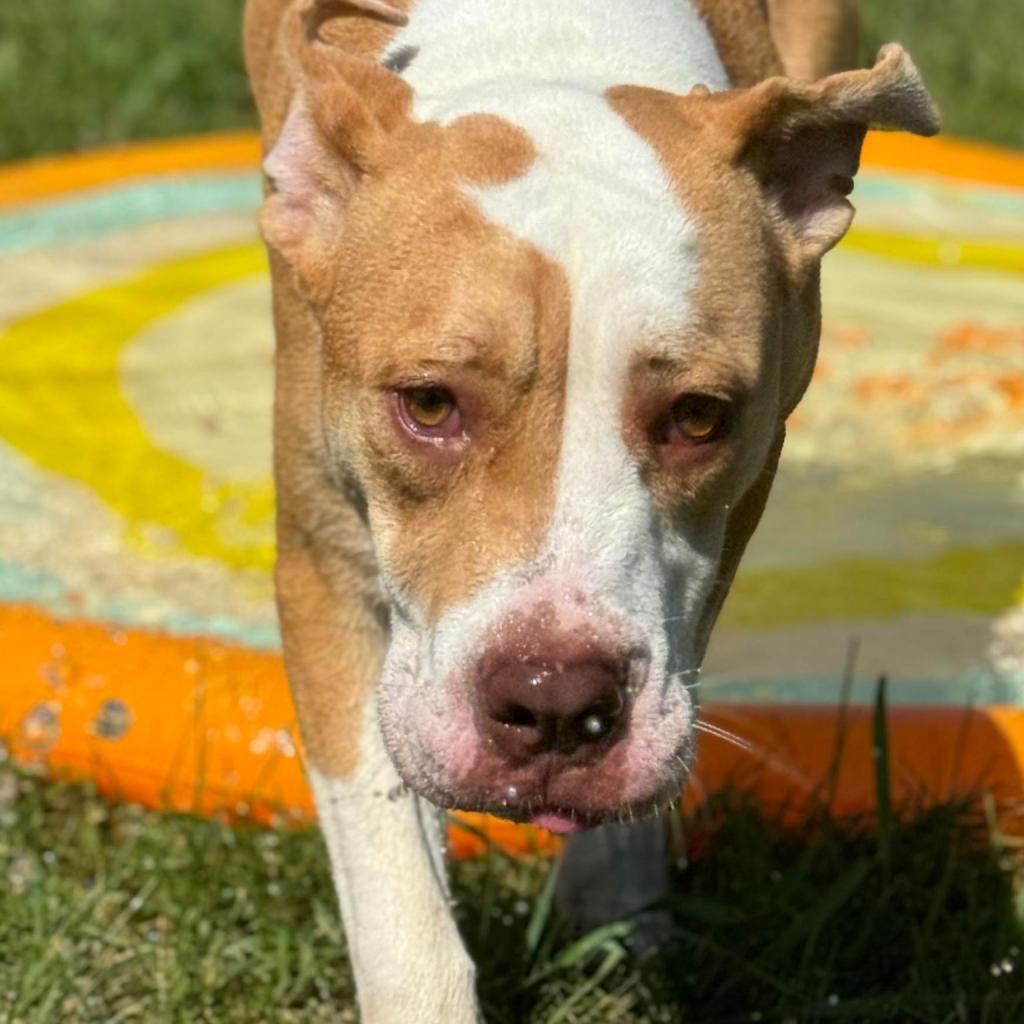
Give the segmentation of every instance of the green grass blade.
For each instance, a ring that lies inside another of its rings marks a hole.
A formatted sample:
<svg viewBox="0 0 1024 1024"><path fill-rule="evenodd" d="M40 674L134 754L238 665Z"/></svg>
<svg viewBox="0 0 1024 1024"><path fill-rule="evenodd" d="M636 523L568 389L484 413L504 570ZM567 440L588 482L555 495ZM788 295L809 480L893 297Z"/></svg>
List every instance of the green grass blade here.
<svg viewBox="0 0 1024 1024"><path fill-rule="evenodd" d="M872 751L874 762L879 855L886 874L890 872L893 823L890 753L887 719L887 679L884 675L879 678L876 692L872 736Z"/></svg>

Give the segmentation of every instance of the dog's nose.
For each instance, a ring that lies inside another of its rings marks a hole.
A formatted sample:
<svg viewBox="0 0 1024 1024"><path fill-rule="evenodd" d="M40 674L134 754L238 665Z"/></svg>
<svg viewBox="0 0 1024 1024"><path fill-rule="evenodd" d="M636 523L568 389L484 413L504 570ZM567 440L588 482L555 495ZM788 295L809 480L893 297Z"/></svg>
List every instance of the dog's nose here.
<svg viewBox="0 0 1024 1024"><path fill-rule="evenodd" d="M510 659L499 664L481 680L479 698L485 735L509 758L521 760L552 751L568 754L598 753L613 738L625 716L627 665L603 660L572 661L548 665Z"/></svg>

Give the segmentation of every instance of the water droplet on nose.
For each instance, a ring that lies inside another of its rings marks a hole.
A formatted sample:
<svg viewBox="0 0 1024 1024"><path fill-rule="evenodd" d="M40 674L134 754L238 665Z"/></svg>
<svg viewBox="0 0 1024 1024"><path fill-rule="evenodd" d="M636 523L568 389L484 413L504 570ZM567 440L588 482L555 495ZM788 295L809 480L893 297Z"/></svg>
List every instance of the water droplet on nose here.
<svg viewBox="0 0 1024 1024"><path fill-rule="evenodd" d="M506 795L507 799L514 800L518 798L519 794L517 787L513 785L509 785L506 789Z"/></svg>
<svg viewBox="0 0 1024 1024"><path fill-rule="evenodd" d="M536 673L530 677L529 682L531 686L538 686L543 682L543 677L541 673Z"/></svg>

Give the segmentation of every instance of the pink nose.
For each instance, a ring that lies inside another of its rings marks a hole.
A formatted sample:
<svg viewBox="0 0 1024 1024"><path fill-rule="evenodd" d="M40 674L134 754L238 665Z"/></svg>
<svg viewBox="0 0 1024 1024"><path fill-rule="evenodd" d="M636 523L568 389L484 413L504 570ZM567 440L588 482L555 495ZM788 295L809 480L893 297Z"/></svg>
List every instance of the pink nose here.
<svg viewBox="0 0 1024 1024"><path fill-rule="evenodd" d="M498 663L479 683L479 703L482 727L487 737L510 759L521 762L543 753L555 752L585 757L589 754L598 755L617 737L626 716L626 665L608 660L580 660L550 664L512 659Z"/></svg>

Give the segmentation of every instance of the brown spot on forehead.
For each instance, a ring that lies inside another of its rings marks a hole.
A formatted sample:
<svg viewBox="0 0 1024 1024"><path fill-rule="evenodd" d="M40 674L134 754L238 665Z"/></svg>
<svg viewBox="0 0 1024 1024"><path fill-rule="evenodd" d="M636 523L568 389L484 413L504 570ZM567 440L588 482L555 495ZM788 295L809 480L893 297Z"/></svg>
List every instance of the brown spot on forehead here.
<svg viewBox="0 0 1024 1024"><path fill-rule="evenodd" d="M563 413L569 321L569 286L561 269L530 244L484 218L472 197L474 189L501 184L525 172L533 162L533 147L523 131L492 115L473 115L449 125L414 125L397 137L381 173L354 194L338 249L336 298L324 312L328 418L352 443L349 453L364 484L385 571L433 623L448 608L467 599L503 569L532 560L541 548L551 521ZM463 399L470 444L462 459L438 459L401 436L390 407L395 389L421 382L450 387Z"/></svg>
<svg viewBox="0 0 1024 1024"><path fill-rule="evenodd" d="M735 124L717 124L693 113L697 104L713 104L716 98L681 97L651 89L623 86L608 90L608 102L655 148L684 206L697 220L701 254L701 274L695 299L698 315L721 335L726 332L759 358L763 371L778 376L779 387L761 386L761 395L780 391L775 422L764 426L774 435L802 396L814 365L820 330L820 294L817 260L805 267L795 266L786 254L792 238L778 210L771 205L753 170L737 166L729 155L735 151Z"/></svg>

